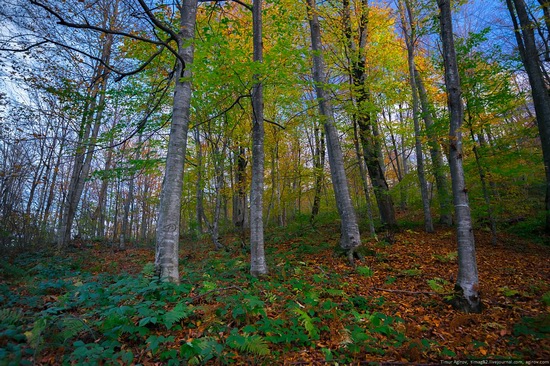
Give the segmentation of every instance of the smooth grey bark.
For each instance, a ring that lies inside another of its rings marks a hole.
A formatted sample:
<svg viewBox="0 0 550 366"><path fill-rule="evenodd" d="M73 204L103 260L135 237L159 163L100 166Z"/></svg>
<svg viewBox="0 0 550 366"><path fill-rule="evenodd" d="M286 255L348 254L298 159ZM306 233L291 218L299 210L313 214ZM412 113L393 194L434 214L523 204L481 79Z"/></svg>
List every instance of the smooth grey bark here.
<svg viewBox="0 0 550 366"><path fill-rule="evenodd" d="M352 204L346 176L342 152L334 120L334 114L326 85L326 76L321 37L320 26L316 9L315 0L307 0L307 7L310 29L312 47L313 69L313 78L318 101L320 114L323 120L326 138L330 169L338 212L341 220L341 230L340 247L347 252L348 260L353 264L356 248L360 246L361 240L355 210Z"/></svg>
<svg viewBox="0 0 550 366"><path fill-rule="evenodd" d="M177 41L178 58L174 76L175 86L173 101L172 118L168 147L165 172L160 199L156 236L155 266L158 274L162 280L179 283L179 244L181 209L181 201L185 156L186 152L192 90L192 73L191 66L193 62L195 25L197 10L197 0L184 0L181 5L180 11L180 23Z"/></svg>
<svg viewBox="0 0 550 366"><path fill-rule="evenodd" d="M415 77L415 50L416 36L415 21L413 18L411 6L408 0L399 3L400 7L402 27L405 39L407 50L409 70L409 80L412 96L412 107L417 165L417 174L421 191L425 228L426 232L430 233L434 232L434 230L430 208L429 193L425 176L424 159L421 141L421 132L419 120L419 100Z"/></svg>
<svg viewBox="0 0 550 366"><path fill-rule="evenodd" d="M463 152L461 127L464 116L459 75L458 71L454 41L450 0L437 0L440 11L440 27L445 69L445 80L448 97L448 104L450 115L450 144L449 159L451 174L457 232L458 250L458 274L455 286L455 296L452 304L461 311L479 313L483 309L479 289L479 284L475 245L471 216L463 167Z"/></svg>
<svg viewBox="0 0 550 366"><path fill-rule="evenodd" d="M254 75L255 82L252 93L253 120L252 137L252 171L251 194L250 219L250 246L251 256L250 271L251 275L255 277L268 274L268 267L265 259L263 221L263 200L264 178L264 116L263 85L261 79L262 75ZM253 0L253 62L260 64L263 62L262 18L262 0Z"/></svg>
<svg viewBox="0 0 550 366"><path fill-rule="evenodd" d="M445 170L445 166L440 144L433 128L434 122L433 113L433 109L429 102L427 92L423 81L421 75L415 66L415 81L417 85L422 111L422 115L426 128L426 134L428 138L428 143L437 190L439 205L439 223L444 225L451 226L453 222L452 219L452 206L451 197L448 186L449 186Z"/></svg>
<svg viewBox="0 0 550 366"><path fill-rule="evenodd" d="M361 0L362 11L358 31L359 39L357 47L352 36L351 20L349 14L349 0L344 0L344 31L348 47L351 54L350 61L351 77L355 93L354 97L356 118L359 128L359 134L366 166L370 177L383 225L392 230L397 227L393 202L385 176L385 169L379 132L376 120L372 117L368 107L371 97L365 84L366 76L366 61L365 48L367 43L368 5L368 0Z"/></svg>
<svg viewBox="0 0 550 366"><path fill-rule="evenodd" d="M541 143L546 180L546 196L545 200L546 220L546 232L550 234L550 98L549 89L545 81L541 62L538 51L534 33L535 25L529 16L524 0L506 0L507 5L514 25L515 34L521 58L529 80L538 129ZM544 1L540 3L548 12L548 2Z"/></svg>

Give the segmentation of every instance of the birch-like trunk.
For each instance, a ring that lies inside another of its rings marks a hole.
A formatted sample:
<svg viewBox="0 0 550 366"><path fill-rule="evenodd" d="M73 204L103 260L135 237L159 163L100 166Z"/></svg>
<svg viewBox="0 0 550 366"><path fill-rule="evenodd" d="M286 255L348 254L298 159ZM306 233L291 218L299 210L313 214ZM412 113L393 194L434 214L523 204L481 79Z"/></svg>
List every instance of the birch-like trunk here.
<svg viewBox="0 0 550 366"><path fill-rule="evenodd" d="M251 195L250 220L250 246L251 254L250 273L254 276L264 275L268 273L268 268L265 259L263 221L263 199L264 177L264 114L263 87L261 79L261 75L256 74L252 94L253 119L252 138L252 172ZM263 60L262 19L262 0L253 0L253 59L255 63L261 64Z"/></svg>
<svg viewBox="0 0 550 366"><path fill-rule="evenodd" d="M162 280L179 283L179 257L178 259L181 207L181 199L183 184L183 176L189 123L192 88L192 73L191 69L194 53L194 47L193 43L197 10L197 0L184 0L180 10L180 29L178 42L178 53L185 63L185 65L178 59L175 74L175 85L172 115L172 120L169 139L165 172L160 200L159 211L156 234L156 242L155 265L158 275Z"/></svg>
<svg viewBox="0 0 550 366"><path fill-rule="evenodd" d="M345 170L342 152L338 135L335 125L333 111L328 91L326 87L326 79L325 64L323 56L320 28L316 7L315 0L307 0L308 11L313 55L313 77L319 105L320 114L323 119L329 160L330 169L338 212L341 220L341 232L340 247L347 252L349 261L352 262L356 248L361 244L361 240L355 211L350 196Z"/></svg>
<svg viewBox="0 0 550 366"><path fill-rule="evenodd" d="M440 23L445 69L445 79L447 90L450 115L450 148L449 155L457 232L459 269L455 288L456 294L452 304L457 308L465 312L481 312L482 306L480 295L475 245L472 223L463 167L463 155L461 127L464 114L461 96L461 90L453 34L450 0L437 0L440 11Z"/></svg>

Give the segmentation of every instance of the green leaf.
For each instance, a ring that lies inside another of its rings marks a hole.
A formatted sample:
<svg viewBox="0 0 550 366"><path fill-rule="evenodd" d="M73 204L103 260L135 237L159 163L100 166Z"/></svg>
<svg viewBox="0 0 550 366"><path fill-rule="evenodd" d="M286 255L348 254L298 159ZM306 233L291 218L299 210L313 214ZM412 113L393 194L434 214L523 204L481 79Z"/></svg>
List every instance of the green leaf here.
<svg viewBox="0 0 550 366"><path fill-rule="evenodd" d="M372 277L374 273L374 271L367 266L360 266L356 268L357 273L363 276L368 277Z"/></svg>
<svg viewBox="0 0 550 366"><path fill-rule="evenodd" d="M164 316L163 322L167 329L171 329L175 323L180 322L181 320L186 318L193 313L193 310L184 303L178 303L171 311L167 312Z"/></svg>

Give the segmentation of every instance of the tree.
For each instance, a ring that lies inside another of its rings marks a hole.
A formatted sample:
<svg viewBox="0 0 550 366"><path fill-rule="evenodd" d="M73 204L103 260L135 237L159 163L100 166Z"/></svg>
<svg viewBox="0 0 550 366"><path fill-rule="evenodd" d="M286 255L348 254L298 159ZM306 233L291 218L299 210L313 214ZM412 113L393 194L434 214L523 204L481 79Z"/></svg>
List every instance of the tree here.
<svg viewBox="0 0 550 366"><path fill-rule="evenodd" d="M268 268L265 260L263 226L263 196L264 174L264 112L263 87L260 74L256 74L252 94L253 119L252 140L252 173L251 196L250 221L250 234L251 262L250 273L254 276L264 275L268 273ZM253 61L261 64L263 60L262 23L262 0L254 0L253 5Z"/></svg>
<svg viewBox="0 0 550 366"><path fill-rule="evenodd" d="M457 232L458 250L458 262L459 266L457 280L455 287L456 294L453 300L453 305L465 312L480 313L482 309L477 266L475 244L470 210L462 160L463 156L462 137L461 127L464 116L463 106L461 96L461 89L454 43L451 7L450 0L437 0L440 11L440 29L443 48L443 56L445 68L445 82L447 90L447 98L450 117L450 130L449 134L450 140L449 162L450 166Z"/></svg>
<svg viewBox="0 0 550 366"><path fill-rule="evenodd" d="M417 162L417 171L421 193L423 208L425 227L425 231L430 233L434 231L430 209L430 204L427 183L425 176L424 160L421 141L421 134L419 118L420 111L419 98L416 79L415 51L417 39L417 33L415 21L413 17L413 11L409 0L404 0L399 2L400 13L402 29L404 34L407 50L409 69L409 79L412 95L412 108L414 128L416 156Z"/></svg>
<svg viewBox="0 0 550 366"><path fill-rule="evenodd" d="M544 78L544 74L535 38L535 32L536 26L530 17L524 0L506 0L510 15L512 19L514 26L515 35L521 59L528 77L536 115L536 119L540 137L546 178L546 196L545 200L546 220L546 232L550 234L550 97L548 85ZM548 1L539 1L546 15L549 10L548 5ZM547 17L545 18L546 24L550 21Z"/></svg>
<svg viewBox="0 0 550 366"><path fill-rule="evenodd" d="M389 187L384 174L384 161L381 150L379 138L380 133L370 110L371 98L366 80L367 73L366 66L366 49L368 34L368 0L361 0L358 34L354 37L350 14L350 5L348 0L343 0L344 12L343 23L345 39L347 44L350 79L353 85L354 117L359 127L359 134L366 166L369 174L383 224L392 230L397 227L392 197L389 192ZM358 39L357 45L354 39Z"/></svg>
<svg viewBox="0 0 550 366"><path fill-rule="evenodd" d="M318 101L320 114L324 124L331 175L336 201L337 207L341 220L341 230L340 247L347 252L349 261L353 263L354 255L357 247L361 244L361 240L356 217L355 210L352 204L345 172L342 152L336 129L334 125L334 116L326 84L325 66L322 48L320 26L316 9L315 0L307 0L307 7L309 20L311 40L311 45L313 53L313 78Z"/></svg>

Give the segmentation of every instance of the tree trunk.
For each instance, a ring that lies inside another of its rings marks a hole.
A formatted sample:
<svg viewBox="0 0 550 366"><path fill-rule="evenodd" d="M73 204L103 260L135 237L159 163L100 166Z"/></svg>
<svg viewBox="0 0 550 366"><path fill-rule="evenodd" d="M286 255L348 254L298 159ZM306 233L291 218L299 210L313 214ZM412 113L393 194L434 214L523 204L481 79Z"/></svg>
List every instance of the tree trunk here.
<svg viewBox="0 0 550 366"><path fill-rule="evenodd" d="M197 229L197 233L199 237L203 234L203 218L205 214L203 201L204 193L203 184L204 184L202 175L203 157L202 146L198 126L194 132L194 136L196 148L196 155L197 153L196 162L197 173L196 184L196 211Z"/></svg>
<svg viewBox="0 0 550 366"><path fill-rule="evenodd" d="M193 62L194 50L193 42L195 30L195 24L197 9L197 0L185 0L180 10L180 30L178 40L178 53L185 65L178 58L175 73L175 86L173 103L172 120L169 138L166 166L160 201L156 235L155 267L159 276L162 280L179 283L179 260L178 256L181 212L181 202L185 156L186 152L192 89L191 78L192 74L190 66Z"/></svg>
<svg viewBox="0 0 550 366"><path fill-rule="evenodd" d="M96 225L95 233L96 237L104 239L105 237L105 211L106 207L107 191L109 184L109 180L106 176L101 179L101 185L98 197L98 204L95 215L96 220L95 227ZM113 153L113 149L108 149L104 169L107 173L111 168L112 157ZM111 138L111 145L113 141Z"/></svg>
<svg viewBox="0 0 550 366"><path fill-rule="evenodd" d="M353 263L354 254L357 247L361 244L361 240L357 222L355 210L352 204L347 181L341 147L338 137L338 133L334 124L334 116L332 106L329 100L329 95L326 86L326 77L325 66L322 49L320 26L316 10L315 0L307 0L308 12L311 36L313 56L313 77L319 105L320 114L323 119L327 143L327 148L331 174L337 207L341 221L341 232L340 247L347 252L349 261Z"/></svg>
<svg viewBox="0 0 550 366"><path fill-rule="evenodd" d="M234 154L236 163L235 184L233 196L233 225L241 231L245 228L245 218L247 205L246 192L245 188L246 186L246 167L248 163L246 157L246 151L243 146L239 146Z"/></svg>
<svg viewBox="0 0 550 366"><path fill-rule="evenodd" d="M314 132L314 140L315 146L312 148L314 149L313 160L315 180L314 189L314 195L313 202L310 219L310 222L313 222L315 218L319 213L320 208L321 194L324 183L325 155L325 138L324 133L319 131L316 125Z"/></svg>
<svg viewBox="0 0 550 366"><path fill-rule="evenodd" d="M447 90L450 115L450 149L449 153L457 232L459 269L455 288L456 294L452 304L457 308L465 312L481 312L482 308L479 285L475 246L470 210L462 162L462 135L460 130L463 120L463 106L461 98L461 90L454 43L450 0L437 0L440 11L440 23L445 69L445 79Z"/></svg>
<svg viewBox="0 0 550 366"><path fill-rule="evenodd" d="M529 79L538 128L541 142L546 180L546 196L545 200L546 220L546 232L550 234L550 96L548 88L545 82L534 34L534 25L528 14L524 0L506 0L510 14L514 24L516 38L521 58Z"/></svg>
<svg viewBox="0 0 550 366"><path fill-rule="evenodd" d="M261 81L261 75L255 74L254 79L255 83L253 87L252 96L253 117L252 140L253 147L252 152L252 172L251 195L250 220L250 244L251 256L250 273L255 277L269 273L265 259L263 223L263 199L264 177L264 116L263 85ZM253 0L253 62L260 64L263 62L262 19L262 0Z"/></svg>
<svg viewBox="0 0 550 366"><path fill-rule="evenodd" d="M492 244L495 245L497 244L497 227L492 205L491 200L491 195L487 186L487 181L486 176L485 169L482 164L480 155L474 133L472 128L472 124L469 122L470 137L471 135L473 146L473 150L480 179L482 185L482 189L483 195L487 209L487 214L491 230L492 238Z"/></svg>
<svg viewBox="0 0 550 366"><path fill-rule="evenodd" d="M397 226L392 198L389 193L389 187L385 178L384 167L384 161L379 140L379 132L376 123L372 118L368 106L370 96L365 84L366 73L365 50L367 40L368 6L368 0L361 0L362 10L359 28L359 44L356 48L352 35L351 20L349 14L349 0L344 0L344 32L352 55L351 62L351 75L356 95L354 96L356 113L356 117L360 131L360 137L367 169L370 177L383 225L387 226L390 229L395 229Z"/></svg>
<svg viewBox="0 0 550 366"><path fill-rule="evenodd" d="M373 238L377 238L373 215L372 204L365 165L364 164L364 159L362 155L360 144L359 145L358 129L356 121L354 119L354 145L360 173L362 185L366 200L367 210L367 220L368 218L370 236Z"/></svg>
<svg viewBox="0 0 550 366"><path fill-rule="evenodd" d="M105 36L105 42L102 47L101 56L102 63L96 69L93 76L91 86L88 95L89 101L84 109L77 147L76 150L72 173L66 200L59 226L57 248L59 252L64 249L70 240L73 221L78 207L86 179L90 171L92 158L95 150L95 144L99 131L105 105L105 93L110 70L104 66L110 63L113 40L113 35L109 34ZM104 20L105 25L108 20L108 14ZM97 99L99 94L99 102Z"/></svg>
<svg viewBox="0 0 550 366"><path fill-rule="evenodd" d="M131 234L131 222L129 226L130 209L134 201L135 172L131 170L130 180L128 186L128 192L124 204L124 209L120 239L119 244L119 250L125 250L126 246L126 241L130 240ZM140 157L141 141L142 136L140 133L139 137L138 142L135 153L136 158Z"/></svg>
<svg viewBox="0 0 550 366"><path fill-rule="evenodd" d="M433 110L430 105L425 87L420 74L415 66L415 80L419 94L422 111L422 115L426 128L426 133L428 137L428 143L436 184L438 196L440 213L439 222L444 225L452 226L452 208L451 196L449 192L447 178L444 169L445 167L441 148L433 128Z"/></svg>
<svg viewBox="0 0 550 366"><path fill-rule="evenodd" d="M415 22L412 17L412 11L408 0L404 0L405 9L400 1L402 26L405 38L407 48L409 71L409 79L412 95L412 108L415 137L415 145L417 164L417 172L421 193L425 225L425 231L429 233L434 232L433 224L431 215L428 189L425 175L424 160L421 141L421 131L419 121L419 101L415 78L415 47L416 37ZM408 18L408 24L404 19Z"/></svg>

